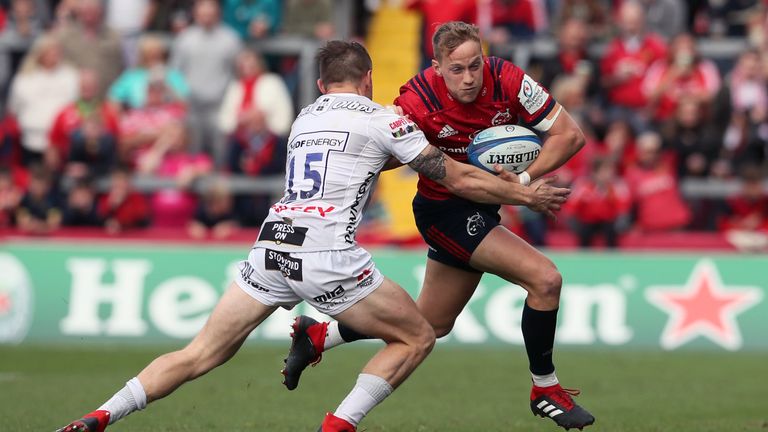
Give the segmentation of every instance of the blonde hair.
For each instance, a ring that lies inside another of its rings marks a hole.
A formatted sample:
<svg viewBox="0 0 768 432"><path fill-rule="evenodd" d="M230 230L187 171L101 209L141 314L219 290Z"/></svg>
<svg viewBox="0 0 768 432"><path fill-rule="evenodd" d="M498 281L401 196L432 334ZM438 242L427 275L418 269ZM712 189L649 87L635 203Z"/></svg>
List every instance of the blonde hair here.
<svg viewBox="0 0 768 432"><path fill-rule="evenodd" d="M480 39L479 30L477 26L460 21L451 21L440 25L435 32L432 39L433 50L435 59L439 61L444 54L448 54L465 42L472 41L480 43Z"/></svg>
<svg viewBox="0 0 768 432"><path fill-rule="evenodd" d="M150 51L157 50L162 52L162 56L165 57L168 51L166 41L159 36L152 34L148 34L140 37L138 44L139 64L145 67L149 66L147 63L147 52Z"/></svg>
<svg viewBox="0 0 768 432"><path fill-rule="evenodd" d="M26 74L34 71L40 69L40 59L44 52L49 49L54 48L61 50L61 47L57 39L49 35L45 35L37 38L31 48L25 56L19 69L19 74ZM63 63L63 58L60 62Z"/></svg>

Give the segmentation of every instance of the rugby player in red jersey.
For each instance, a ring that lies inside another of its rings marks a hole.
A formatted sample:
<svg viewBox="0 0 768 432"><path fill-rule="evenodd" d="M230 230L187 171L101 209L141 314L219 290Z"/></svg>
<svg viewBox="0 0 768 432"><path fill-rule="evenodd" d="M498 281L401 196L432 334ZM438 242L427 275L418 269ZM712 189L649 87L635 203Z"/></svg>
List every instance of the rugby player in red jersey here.
<svg viewBox="0 0 768 432"><path fill-rule="evenodd" d="M417 303L420 311L433 327L438 338L447 335L475 291L483 272L492 273L524 288L528 293L522 314L521 326L532 376L531 409L537 415L550 418L564 428L582 428L594 422L594 417L570 398L579 392L562 388L556 375L552 357L562 278L553 262L529 244L499 224L499 206L475 203L455 196L444 187L424 176L419 174L418 192L412 203L417 227L429 246L425 278ZM491 126L523 124L547 135L540 155L517 179L525 186L561 166L584 145L584 134L568 113L535 81L517 66L500 58L483 56L478 28L463 22L448 22L438 28L433 37L435 57L431 67L418 74L402 87L395 103L424 133L430 142L457 161L467 163L467 147L476 133ZM286 387L296 388L301 373L308 364L318 361L323 351L339 344L366 337L337 322L319 323L303 315L294 324L293 342L284 373Z"/></svg>

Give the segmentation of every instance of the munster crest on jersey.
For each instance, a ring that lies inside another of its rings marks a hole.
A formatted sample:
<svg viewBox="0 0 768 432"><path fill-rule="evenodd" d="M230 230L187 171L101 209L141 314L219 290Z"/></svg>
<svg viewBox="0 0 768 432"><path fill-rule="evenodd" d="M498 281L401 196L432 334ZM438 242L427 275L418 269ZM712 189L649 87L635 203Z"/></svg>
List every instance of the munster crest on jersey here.
<svg viewBox="0 0 768 432"><path fill-rule="evenodd" d="M491 121L491 126L496 126L510 123L512 119L512 116L509 111L509 108L507 108L506 111L498 111L494 116Z"/></svg>

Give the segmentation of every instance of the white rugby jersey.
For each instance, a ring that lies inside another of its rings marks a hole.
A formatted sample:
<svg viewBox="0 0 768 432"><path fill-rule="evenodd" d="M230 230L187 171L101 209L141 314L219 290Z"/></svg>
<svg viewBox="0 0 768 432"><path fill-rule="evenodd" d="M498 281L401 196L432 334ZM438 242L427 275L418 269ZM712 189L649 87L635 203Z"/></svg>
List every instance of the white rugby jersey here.
<svg viewBox="0 0 768 432"><path fill-rule="evenodd" d="M355 235L373 185L380 171L392 155L405 164L412 161L429 144L424 135L413 122L386 109L363 96L337 93L320 96L315 102L302 110L292 126L287 146L286 180L284 197L272 206L262 226L256 245L284 252L331 250L345 249L355 245Z"/></svg>

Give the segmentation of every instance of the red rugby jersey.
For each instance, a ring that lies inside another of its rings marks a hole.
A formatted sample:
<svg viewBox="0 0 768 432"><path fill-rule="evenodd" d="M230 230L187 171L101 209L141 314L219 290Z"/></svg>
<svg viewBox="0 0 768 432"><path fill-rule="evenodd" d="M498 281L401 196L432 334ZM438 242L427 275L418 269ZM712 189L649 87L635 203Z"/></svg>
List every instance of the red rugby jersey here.
<svg viewBox="0 0 768 432"><path fill-rule="evenodd" d="M483 69L483 87L474 103L465 104L454 100L450 95L443 79L431 67L419 73L400 88L400 94L394 101L419 127L431 143L457 161L467 163L467 147L476 133L491 126L519 123L545 133L552 126L552 121L544 121L556 104L546 89L531 78L521 69L513 64L496 57L485 57ZM444 200L453 196L443 186L419 174L418 191L427 198Z"/></svg>

